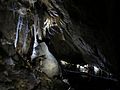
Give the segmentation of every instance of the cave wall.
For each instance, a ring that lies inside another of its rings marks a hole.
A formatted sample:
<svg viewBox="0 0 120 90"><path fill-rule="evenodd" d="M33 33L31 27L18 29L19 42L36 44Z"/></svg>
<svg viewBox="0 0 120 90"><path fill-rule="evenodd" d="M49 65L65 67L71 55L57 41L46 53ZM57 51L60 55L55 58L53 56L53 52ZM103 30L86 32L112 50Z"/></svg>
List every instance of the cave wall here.
<svg viewBox="0 0 120 90"><path fill-rule="evenodd" d="M115 12L114 12L116 8L116 1L114 0L103 0L99 1L91 0L76 0L78 1L70 0L65 0L64 4L69 14L71 19L74 26L75 29L76 27L76 32L78 32L89 45L93 47L96 46L100 49L100 50L105 56L107 60L109 60L112 65L113 71L113 72L118 74L119 72L119 54L118 56L119 50L119 46L118 44L120 40L118 39L119 35L118 31L116 29L116 25L115 21L114 21L116 17L112 16L115 15Z"/></svg>
<svg viewBox="0 0 120 90"><path fill-rule="evenodd" d="M63 5L70 16L70 19L72 22L74 33L71 32L74 37L81 36L85 41L85 42L91 46L94 51L95 47L99 48L100 51L106 58L111 64L111 71L117 75L118 77L119 73L119 52L119 38L119 34L116 30L115 32L115 26L113 21L113 17L115 6L115 2L112 0L106 0L98 1L90 0L92 1L86 0L68 0L64 0L62 1L64 2L57 4L61 6L61 4ZM15 36L14 34L16 26L15 23L13 15L13 12L6 9L2 7L0 7L0 31L5 35L7 39L12 40L14 40ZM66 45L65 47L69 52L69 48L72 48ZM71 54L65 56L67 57L74 53L68 53L66 54ZM63 46L59 46L60 48L65 46L64 45L63 43ZM61 53L65 54L64 53L63 50ZM71 49L70 52L73 52ZM74 59L78 59L76 58L74 57ZM35 76L31 76L29 77L33 77ZM24 73L23 71L22 73ZM78 55L79 57L79 54ZM31 83L30 84L31 86Z"/></svg>
<svg viewBox="0 0 120 90"><path fill-rule="evenodd" d="M91 0L92 1L86 0L75 0L77 1L71 0L63 0L62 4L63 4L68 13L69 13L71 21L72 21L73 27L75 31L78 35L81 35L86 42L93 48L97 46L104 55L105 56L107 60L109 60L112 65L113 71L113 72L118 74L119 72L119 62L118 64L119 58L119 51L118 46L119 39L117 38L119 35L119 33L113 29L116 29L112 27L114 27L113 17L114 11L116 7L115 1L111 0L103 0L99 1ZM5 32L8 31L11 33L13 33L14 29L15 28L13 19L12 14L12 12L10 12L0 7L0 27L3 32L9 38L7 39L14 38L14 35ZM12 26L14 27L11 27Z"/></svg>

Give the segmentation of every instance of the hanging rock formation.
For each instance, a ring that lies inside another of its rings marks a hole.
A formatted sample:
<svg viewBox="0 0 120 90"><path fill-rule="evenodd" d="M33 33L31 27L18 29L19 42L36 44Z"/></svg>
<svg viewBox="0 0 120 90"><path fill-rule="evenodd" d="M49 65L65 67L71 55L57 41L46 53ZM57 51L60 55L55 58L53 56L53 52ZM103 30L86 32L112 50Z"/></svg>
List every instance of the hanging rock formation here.
<svg viewBox="0 0 120 90"><path fill-rule="evenodd" d="M76 2L72 0L0 0L0 90L59 90L77 90L81 89L88 90L88 87L81 87L85 84L93 90L99 89L104 90L113 88L117 84L117 80L112 73L112 69L111 66L110 61L106 59L106 56L101 53L107 50L101 49L102 45L99 45L100 42L96 40L100 40L91 35L92 32L89 30L97 30L98 27L102 26L100 23L94 24L96 19L90 13L91 21L88 15L89 15L86 9L90 6L86 5L89 1L81 1L76 0ZM101 81L104 82L102 88L99 84ZM85 2L86 7L81 4L79 5L77 4ZM104 83L108 83L109 82L108 86ZM79 83L82 83L80 88ZM89 27L95 27L94 29ZM91 37L95 39L91 40ZM96 9L91 9L94 10ZM95 45L94 43L95 40Z"/></svg>

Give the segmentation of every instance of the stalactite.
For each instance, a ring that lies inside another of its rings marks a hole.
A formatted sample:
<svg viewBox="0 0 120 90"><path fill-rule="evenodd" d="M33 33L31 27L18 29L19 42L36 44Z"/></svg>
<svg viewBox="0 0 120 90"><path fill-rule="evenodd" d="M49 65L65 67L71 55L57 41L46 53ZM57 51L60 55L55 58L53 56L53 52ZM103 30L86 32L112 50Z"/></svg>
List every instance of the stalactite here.
<svg viewBox="0 0 120 90"><path fill-rule="evenodd" d="M16 48L19 41L19 32L21 31L23 23L23 19L19 14L18 20L16 33L15 45L15 49Z"/></svg>
<svg viewBox="0 0 120 90"><path fill-rule="evenodd" d="M19 85L14 88L25 90L27 88L22 88L24 87L28 87L28 90L38 89L43 90L53 90L52 88L50 87L55 88L54 84L58 83L57 88L61 84L60 90L73 90L72 87L76 90L79 86L79 82L99 82L99 80L115 83L118 81L114 79L113 75L109 70L107 66L107 61L103 54L96 48L91 47L87 42L85 42L81 35L80 29L76 27L81 27L79 26L72 24L77 22L73 22L72 19L64 6L63 2L60 0L16 0L11 5L11 0L7 7L10 12L13 11L14 15L14 19L18 19L19 20L15 20L16 29L15 33L15 37L12 43L12 44L6 41L0 34L0 50L6 51L5 52L7 58L5 58L5 63L1 63L1 59L6 56L5 55L1 57L1 54L0 57L0 65L2 65L6 64L7 69L5 68L6 72L1 72L6 75L5 77L10 75L5 73L10 71L11 78L12 76L10 83L14 81L15 81L15 85ZM11 54L12 50L13 49L14 54ZM4 81L1 76L0 81L1 83L2 79ZM9 69L7 65L11 67ZM68 86L65 89L64 86ZM59 88L55 89L54 90L56 90L60 89ZM9 46L11 50L6 50L9 49ZM4 79L8 82L9 80ZM2 71L0 67L0 72ZM62 85L64 87L61 89ZM15 75L15 80L14 79L13 75L14 77ZM8 0L5 2L9 2ZM14 43L13 47L12 46ZM46 85L45 89L44 88Z"/></svg>
<svg viewBox="0 0 120 90"><path fill-rule="evenodd" d="M29 30L28 24L28 20L27 19L26 24L25 31L23 37L23 46L22 48L24 53L25 52L27 51L27 42Z"/></svg>

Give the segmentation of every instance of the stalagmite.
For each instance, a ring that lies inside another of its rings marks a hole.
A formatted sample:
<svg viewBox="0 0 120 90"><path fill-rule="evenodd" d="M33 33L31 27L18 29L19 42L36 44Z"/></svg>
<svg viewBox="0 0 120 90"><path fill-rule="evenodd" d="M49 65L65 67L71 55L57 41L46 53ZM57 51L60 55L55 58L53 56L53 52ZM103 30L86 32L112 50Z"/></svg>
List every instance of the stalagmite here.
<svg viewBox="0 0 120 90"><path fill-rule="evenodd" d="M59 68L60 69L57 61L55 57L52 55L47 46L45 43L46 42L41 42L43 43L40 43L39 49L40 47L39 51L40 49L40 56L43 56L45 59L42 60L42 63L41 70L49 76L47 77L51 77L59 75L59 70L60 72Z"/></svg>

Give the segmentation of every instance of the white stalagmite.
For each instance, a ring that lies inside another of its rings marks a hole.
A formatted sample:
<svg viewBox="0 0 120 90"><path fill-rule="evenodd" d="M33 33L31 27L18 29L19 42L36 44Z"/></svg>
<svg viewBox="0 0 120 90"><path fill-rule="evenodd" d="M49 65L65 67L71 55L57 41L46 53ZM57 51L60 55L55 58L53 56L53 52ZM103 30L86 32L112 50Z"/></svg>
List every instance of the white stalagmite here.
<svg viewBox="0 0 120 90"><path fill-rule="evenodd" d="M57 60L55 58L50 52L46 44L44 43L46 42L42 42L41 44L40 42L40 56L44 55L45 57L45 58L42 62L42 66L41 70L45 73L50 77L52 77L59 74L59 66Z"/></svg>
<svg viewBox="0 0 120 90"><path fill-rule="evenodd" d="M59 71L60 69L58 63L56 59L50 52L45 42L41 42L43 43L39 43L39 45L35 47L35 51L34 49L33 54L31 57L32 58L36 58L34 57L38 56L36 57L43 56L44 60L43 58L42 61L41 60L42 64L41 67L41 71L45 73L47 76L53 78L51 77L59 75Z"/></svg>

